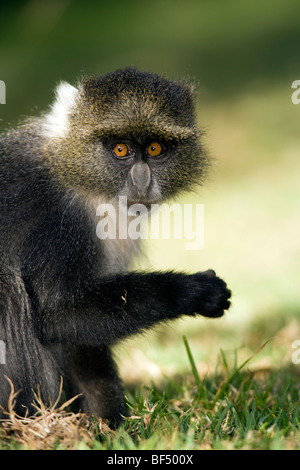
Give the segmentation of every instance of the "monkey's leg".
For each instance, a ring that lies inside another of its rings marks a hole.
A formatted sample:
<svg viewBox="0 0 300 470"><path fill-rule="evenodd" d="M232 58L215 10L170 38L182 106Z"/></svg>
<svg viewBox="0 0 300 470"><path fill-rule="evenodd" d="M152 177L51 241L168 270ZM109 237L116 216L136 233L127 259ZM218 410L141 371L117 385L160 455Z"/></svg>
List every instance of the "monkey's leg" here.
<svg viewBox="0 0 300 470"><path fill-rule="evenodd" d="M14 410L18 415L32 414L37 411L33 404L35 400L35 393L39 392L45 406L55 402L59 396L60 384L60 370L56 361L48 350L40 342L36 337L32 320L31 303L24 285L19 275L3 265L0 268L0 337L3 348L0 364L0 404L4 410L8 411L12 390L12 386L16 394L13 401L15 405ZM0 409L0 415L7 417Z"/></svg>
<svg viewBox="0 0 300 470"><path fill-rule="evenodd" d="M178 273L131 273L98 280L92 285L86 286L85 290L77 294L77 298L64 298L63 303L46 306L47 312L38 318L36 324L39 328L38 334L42 342L65 342L79 346L92 347L112 344L125 337L139 332L165 320L177 318L182 315L192 315L199 314L209 317L220 317L230 305L229 299L230 293L224 281L219 278L211 271L189 275Z"/></svg>
<svg viewBox="0 0 300 470"><path fill-rule="evenodd" d="M0 404L7 412L9 406L12 390L16 393L14 410L18 415L23 416L27 413L30 415L37 412L37 408L33 405L36 403L35 395L40 395L42 402L46 407L55 402L59 398L61 372L57 364L41 345L36 344L35 338L27 334L27 344L18 338L11 338L7 336L6 364L0 365ZM7 417L0 409L0 416ZM22 349L19 348L21 344Z"/></svg>
<svg viewBox="0 0 300 470"><path fill-rule="evenodd" d="M96 348L82 348L70 348L68 352L67 367L68 382L70 388L69 393L73 396L79 394L83 394L74 403L81 411L108 419L110 428L116 428L120 423L125 413L123 390L122 382L118 376L115 364L108 347Z"/></svg>

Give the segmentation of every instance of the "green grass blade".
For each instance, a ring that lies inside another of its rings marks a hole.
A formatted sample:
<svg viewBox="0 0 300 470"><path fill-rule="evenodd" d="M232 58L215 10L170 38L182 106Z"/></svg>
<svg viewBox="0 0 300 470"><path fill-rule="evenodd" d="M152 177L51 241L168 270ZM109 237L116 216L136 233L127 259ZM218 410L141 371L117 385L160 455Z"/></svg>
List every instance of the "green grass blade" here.
<svg viewBox="0 0 300 470"><path fill-rule="evenodd" d="M228 386L232 381L235 376L258 354L263 350L265 346L269 343L270 339L269 339L251 356L238 367L233 373L226 381L218 391L212 403L213 407L221 397L227 388Z"/></svg>
<svg viewBox="0 0 300 470"><path fill-rule="evenodd" d="M183 338L184 343L187 353L193 375L200 395L203 391L202 383L197 370L193 356L191 351L186 337L184 335Z"/></svg>

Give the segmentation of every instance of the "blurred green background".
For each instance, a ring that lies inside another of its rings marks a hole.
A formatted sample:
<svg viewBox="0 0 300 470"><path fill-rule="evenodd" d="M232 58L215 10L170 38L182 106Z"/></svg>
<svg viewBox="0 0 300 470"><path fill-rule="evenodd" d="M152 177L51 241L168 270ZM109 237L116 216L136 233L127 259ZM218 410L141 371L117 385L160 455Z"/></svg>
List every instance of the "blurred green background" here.
<svg viewBox="0 0 300 470"><path fill-rule="evenodd" d="M182 202L203 203L205 207L205 243L202 251L185 251L183 241L147 242L147 259L139 264L148 269L184 269L190 272L212 268L227 281L233 292L233 304L229 313L218 321L209 321L204 319L182 320L162 327L140 339L130 340L116 351L123 363L122 372L126 380L158 380L165 375L187 370L188 364L181 337L184 332L188 337L200 372L215 366L220 348L230 352L238 349L241 360L268 339L272 340L257 359L257 366L279 367L291 364L292 342L300 338L300 250L299 246L300 224L300 105L291 103L292 82L300 78L300 1L254 0L165 0L139 1L135 0L87 1L72 0L52 1L29 0L0 3L0 79L5 81L7 89L6 105L0 105L1 128L16 124L22 116L39 114L52 101L55 85L62 79L74 84L83 73L102 74L127 65L163 74L172 79L186 77L196 82L199 124L207 130L206 143L215 161L214 169L205 186L183 198ZM294 369L299 374L300 364Z"/></svg>

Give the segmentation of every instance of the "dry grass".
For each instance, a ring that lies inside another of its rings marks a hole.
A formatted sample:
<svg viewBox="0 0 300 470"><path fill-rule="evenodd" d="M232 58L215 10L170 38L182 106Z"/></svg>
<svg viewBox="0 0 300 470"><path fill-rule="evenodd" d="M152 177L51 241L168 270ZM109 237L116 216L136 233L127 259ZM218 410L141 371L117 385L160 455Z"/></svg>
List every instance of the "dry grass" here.
<svg viewBox="0 0 300 470"><path fill-rule="evenodd" d="M9 379L6 379L10 382L11 392L8 407L8 411L5 411L8 417L2 420L0 428L0 438L4 447L19 449L42 450L58 449L69 450L75 450L83 446L85 449L92 448L95 441L95 436L106 433L113 433L104 420L94 417L92 419L87 415L83 413L74 413L66 410L73 401L76 400L77 396L67 401L61 405L58 405L62 391L62 381L59 395L55 403L47 408L42 401L39 392L35 394L35 401L36 413L32 416L19 417L15 411L16 396L20 392L15 392L13 384Z"/></svg>

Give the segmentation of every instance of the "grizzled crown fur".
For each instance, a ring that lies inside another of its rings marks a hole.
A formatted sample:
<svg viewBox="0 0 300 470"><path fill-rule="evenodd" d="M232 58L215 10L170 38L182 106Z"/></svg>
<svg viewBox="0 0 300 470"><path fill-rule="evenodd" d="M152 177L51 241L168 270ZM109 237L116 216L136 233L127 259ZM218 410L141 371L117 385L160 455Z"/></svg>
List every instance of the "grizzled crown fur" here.
<svg viewBox="0 0 300 470"><path fill-rule="evenodd" d="M173 82L154 74L138 71L132 68L125 68L99 78L90 77L83 81L83 89L84 103L89 108L90 117L94 116L98 121L99 133L104 136L113 132L117 135L140 134L149 136L150 131L156 135L162 135L166 138L179 140L191 137L197 133L195 125L193 90L190 84Z"/></svg>

